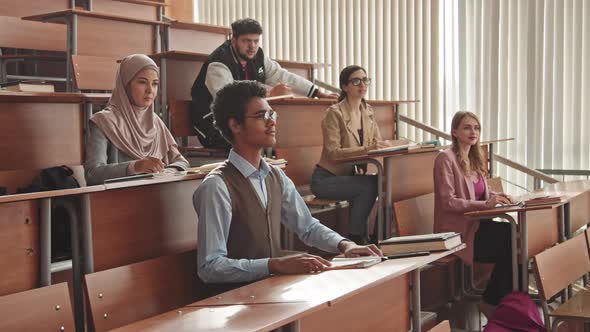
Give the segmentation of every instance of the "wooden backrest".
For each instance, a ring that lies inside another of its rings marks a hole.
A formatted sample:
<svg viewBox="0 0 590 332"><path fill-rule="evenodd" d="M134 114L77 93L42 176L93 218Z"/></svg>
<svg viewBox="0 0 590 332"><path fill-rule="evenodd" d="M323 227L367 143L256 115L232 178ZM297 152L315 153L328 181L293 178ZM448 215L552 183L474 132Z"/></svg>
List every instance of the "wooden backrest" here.
<svg viewBox="0 0 590 332"><path fill-rule="evenodd" d="M428 331L431 332L451 332L450 324L448 320L447 320L440 322L440 323Z"/></svg>
<svg viewBox="0 0 590 332"><path fill-rule="evenodd" d="M87 294L90 304L90 309L96 331L105 331L129 324L185 305L194 302L197 298L197 276L196 251L189 251L182 253L161 257L90 274L85 276Z"/></svg>
<svg viewBox="0 0 590 332"><path fill-rule="evenodd" d="M0 47L10 48L27 49L50 51L57 51L66 52L66 26L61 24L49 24L37 22L26 21L22 20L18 17L6 16L0 16ZM0 9L1 15L5 13ZM33 1L20 1L23 2L35 2Z"/></svg>
<svg viewBox="0 0 590 332"><path fill-rule="evenodd" d="M81 105L77 104L22 102L0 102L0 155L2 155L2 162L0 162L0 171L30 169L41 169L58 165L83 165L83 115Z"/></svg>
<svg viewBox="0 0 590 332"><path fill-rule="evenodd" d="M394 212L398 230L400 236L405 236L427 234L433 233L434 215L434 193L427 194L400 201L394 202Z"/></svg>
<svg viewBox="0 0 590 332"><path fill-rule="evenodd" d="M491 191L496 192L503 193L504 191L501 177L495 177L487 180L488 184L489 187Z"/></svg>
<svg viewBox="0 0 590 332"><path fill-rule="evenodd" d="M97 12L120 15L130 17L147 20L157 20L157 6L147 3L131 2L112 0L92 0L92 10Z"/></svg>
<svg viewBox="0 0 590 332"><path fill-rule="evenodd" d="M39 211L40 207L38 199L0 204L0 252L2 252L2 258L0 261L0 295L6 295L31 289L39 286L40 279L39 270Z"/></svg>
<svg viewBox="0 0 590 332"><path fill-rule="evenodd" d="M102 17L98 17L83 15L78 15L78 35L77 54L84 55L110 57L122 58L131 54L150 54L155 53L154 32L157 27L155 24L129 20L115 20L106 16ZM105 41L108 41L108 45L105 45Z"/></svg>
<svg viewBox="0 0 590 332"><path fill-rule="evenodd" d="M201 179L175 182L108 190L90 194L94 263L94 271L100 271L133 263L157 257L196 249L197 239L197 216L192 203L192 196Z"/></svg>
<svg viewBox="0 0 590 332"><path fill-rule="evenodd" d="M170 31L169 50L202 53L210 54L211 53L228 39L231 29L224 27L205 24L178 22L172 22L170 26Z"/></svg>
<svg viewBox="0 0 590 332"><path fill-rule="evenodd" d="M293 181L296 186L301 186L310 184L313 171L321 156L322 146L312 146L309 147L275 148L277 158L281 158L286 159L288 163L284 173Z"/></svg>
<svg viewBox="0 0 590 332"><path fill-rule="evenodd" d="M184 137L193 136L192 124L189 107L190 105L190 101L182 100L171 100L169 103L170 125L170 131L174 137Z"/></svg>
<svg viewBox="0 0 590 332"><path fill-rule="evenodd" d="M413 153L395 156L390 158L392 173L392 179L390 183L386 184L392 187L391 189L394 202L400 201L434 192L433 171L434 165L434 161L439 152L437 151L432 151L421 153Z"/></svg>
<svg viewBox="0 0 590 332"><path fill-rule="evenodd" d="M74 331L74 322L67 283L58 284L17 293L0 297L0 310L2 317L0 320L0 330L5 331L59 331L63 327L63 331Z"/></svg>
<svg viewBox="0 0 590 332"><path fill-rule="evenodd" d="M547 300L590 271L590 262L587 243L585 235L580 234L571 239L557 245L542 252L534 257L536 278L539 289L540 296L543 300Z"/></svg>
<svg viewBox="0 0 590 332"><path fill-rule="evenodd" d="M81 90L112 90L115 84L116 74L118 66L117 62L118 58L112 57L87 56L81 55L72 55L72 62L75 82L78 89Z"/></svg>

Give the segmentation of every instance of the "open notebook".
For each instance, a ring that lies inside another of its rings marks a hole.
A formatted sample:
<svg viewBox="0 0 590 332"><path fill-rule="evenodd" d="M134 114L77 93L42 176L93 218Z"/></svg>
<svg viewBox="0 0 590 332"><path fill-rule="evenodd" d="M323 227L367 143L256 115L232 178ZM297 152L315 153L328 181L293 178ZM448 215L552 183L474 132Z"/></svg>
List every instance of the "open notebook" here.
<svg viewBox="0 0 590 332"><path fill-rule="evenodd" d="M333 258L331 262L331 266L327 269L330 270L349 269L366 268L379 263L382 261L382 257L372 256L368 257L363 257L345 258L339 257Z"/></svg>

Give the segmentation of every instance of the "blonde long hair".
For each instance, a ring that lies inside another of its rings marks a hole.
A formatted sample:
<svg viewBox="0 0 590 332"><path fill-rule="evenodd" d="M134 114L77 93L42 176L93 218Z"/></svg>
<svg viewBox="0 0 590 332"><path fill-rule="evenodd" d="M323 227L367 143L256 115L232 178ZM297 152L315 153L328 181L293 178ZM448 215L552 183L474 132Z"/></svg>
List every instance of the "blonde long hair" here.
<svg viewBox="0 0 590 332"><path fill-rule="evenodd" d="M452 149L455 154L462 172L466 175L473 171L483 177L487 177L486 162L483 151L480 145L480 141L479 137L475 145L471 146L468 156L469 162L469 166L460 153L459 146L457 138L451 132L452 138ZM458 130L460 125L464 118L469 117L473 118L481 128L481 124L477 115L471 112L463 111L459 111L454 116L451 124L452 130Z"/></svg>

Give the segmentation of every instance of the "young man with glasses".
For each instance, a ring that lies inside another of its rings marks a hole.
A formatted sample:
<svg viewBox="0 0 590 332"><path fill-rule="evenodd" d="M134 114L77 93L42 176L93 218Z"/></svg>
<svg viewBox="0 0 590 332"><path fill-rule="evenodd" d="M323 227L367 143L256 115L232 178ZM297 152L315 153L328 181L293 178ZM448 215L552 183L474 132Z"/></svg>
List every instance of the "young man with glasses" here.
<svg viewBox="0 0 590 332"><path fill-rule="evenodd" d="M214 127L210 107L213 97L219 89L235 80L254 80L273 87L270 92L270 96L285 95L293 92L312 98L336 98L337 94L323 93L311 82L282 68L279 64L268 57L259 46L262 30L260 23L255 20L247 18L235 21L231 24L232 30L231 39L225 42L209 55L193 85L191 92L192 97L191 114L193 125L202 145L209 148L229 149L229 144L222 138Z"/></svg>
<svg viewBox="0 0 590 332"><path fill-rule="evenodd" d="M275 274L301 274L322 272L331 264L321 257L305 254L283 256L280 244L280 232L281 224L298 235L303 242L328 252L343 253L347 256L382 255L376 246L359 246L323 225L312 216L291 180L277 167L270 165L261 158L261 149L272 146L276 141L276 123L278 114L272 110L266 100L266 90L261 84L251 81L236 81L219 90L212 106L215 122L222 135L232 143L232 149L224 164L211 172L198 187L193 197L193 203L198 216L198 275L209 287L211 295Z"/></svg>

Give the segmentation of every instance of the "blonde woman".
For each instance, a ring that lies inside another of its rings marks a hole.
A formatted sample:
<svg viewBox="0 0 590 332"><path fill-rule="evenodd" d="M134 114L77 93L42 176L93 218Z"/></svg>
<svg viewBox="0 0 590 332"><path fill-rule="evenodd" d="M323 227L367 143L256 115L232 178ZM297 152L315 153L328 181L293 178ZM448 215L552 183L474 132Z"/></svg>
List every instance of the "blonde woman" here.
<svg viewBox="0 0 590 332"><path fill-rule="evenodd" d="M434 228L435 232L448 232L452 231L460 233L468 248L459 252L458 256L467 264L471 265L474 260L483 263L495 263L494 269L483 296L482 310L487 317L499 303L503 296L511 292L512 288L511 247L510 225L506 223L489 221L476 221L464 216L464 212L493 208L499 203L510 203L510 198L504 194L491 192L487 183L486 161L480 145L481 124L477 116L470 112L457 112L454 116L452 122L452 146L438 155L435 161L434 172L435 200L435 217Z"/></svg>

